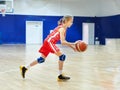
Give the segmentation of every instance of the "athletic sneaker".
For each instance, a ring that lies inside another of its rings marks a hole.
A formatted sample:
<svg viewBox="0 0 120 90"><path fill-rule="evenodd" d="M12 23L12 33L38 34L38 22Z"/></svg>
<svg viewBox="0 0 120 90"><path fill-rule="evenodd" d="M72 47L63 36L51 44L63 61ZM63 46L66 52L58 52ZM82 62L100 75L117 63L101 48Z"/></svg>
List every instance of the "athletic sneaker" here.
<svg viewBox="0 0 120 90"><path fill-rule="evenodd" d="M61 75L58 76L58 81L65 81L70 79L70 77L65 76L61 74Z"/></svg>
<svg viewBox="0 0 120 90"><path fill-rule="evenodd" d="M20 66L20 69L22 77L25 78L25 74L28 69L24 66Z"/></svg>

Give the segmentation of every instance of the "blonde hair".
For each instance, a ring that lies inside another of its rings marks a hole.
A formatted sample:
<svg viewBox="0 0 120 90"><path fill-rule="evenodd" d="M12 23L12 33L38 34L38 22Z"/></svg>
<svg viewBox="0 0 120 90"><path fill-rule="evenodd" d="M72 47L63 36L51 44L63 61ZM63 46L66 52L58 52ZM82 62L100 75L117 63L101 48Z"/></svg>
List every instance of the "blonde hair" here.
<svg viewBox="0 0 120 90"><path fill-rule="evenodd" d="M74 16L67 15L65 16L58 21L58 25L64 24L65 23L74 18L72 17Z"/></svg>

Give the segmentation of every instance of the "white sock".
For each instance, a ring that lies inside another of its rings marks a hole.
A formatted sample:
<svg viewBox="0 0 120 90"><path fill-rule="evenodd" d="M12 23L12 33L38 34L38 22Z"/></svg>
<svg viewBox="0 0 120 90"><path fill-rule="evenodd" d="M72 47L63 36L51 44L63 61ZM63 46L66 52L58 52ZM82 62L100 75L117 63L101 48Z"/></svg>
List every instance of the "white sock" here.
<svg viewBox="0 0 120 90"><path fill-rule="evenodd" d="M28 65L24 66L28 69L31 67L29 63Z"/></svg>
<svg viewBox="0 0 120 90"><path fill-rule="evenodd" d="M59 70L59 74L61 75L62 74L62 70Z"/></svg>

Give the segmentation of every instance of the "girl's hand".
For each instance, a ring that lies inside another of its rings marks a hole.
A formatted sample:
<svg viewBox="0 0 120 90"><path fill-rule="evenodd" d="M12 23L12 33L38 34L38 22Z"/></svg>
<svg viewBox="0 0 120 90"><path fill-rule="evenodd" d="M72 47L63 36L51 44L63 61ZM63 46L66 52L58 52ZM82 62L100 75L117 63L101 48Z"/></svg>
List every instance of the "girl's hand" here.
<svg viewBox="0 0 120 90"><path fill-rule="evenodd" d="M77 51L75 47L75 43L73 44L71 44L71 47L76 53Z"/></svg>
<svg viewBox="0 0 120 90"><path fill-rule="evenodd" d="M75 44L81 41L82 40L79 40L75 41L74 45Z"/></svg>

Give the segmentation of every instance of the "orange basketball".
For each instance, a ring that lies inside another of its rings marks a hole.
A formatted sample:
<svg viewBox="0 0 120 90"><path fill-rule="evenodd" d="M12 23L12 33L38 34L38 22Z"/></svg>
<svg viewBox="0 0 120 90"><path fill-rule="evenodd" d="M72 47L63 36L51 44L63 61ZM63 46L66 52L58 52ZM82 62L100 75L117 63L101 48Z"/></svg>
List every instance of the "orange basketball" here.
<svg viewBox="0 0 120 90"><path fill-rule="evenodd" d="M75 46L77 51L80 52L84 52L87 48L87 44L84 42L80 40L76 41L76 42Z"/></svg>

